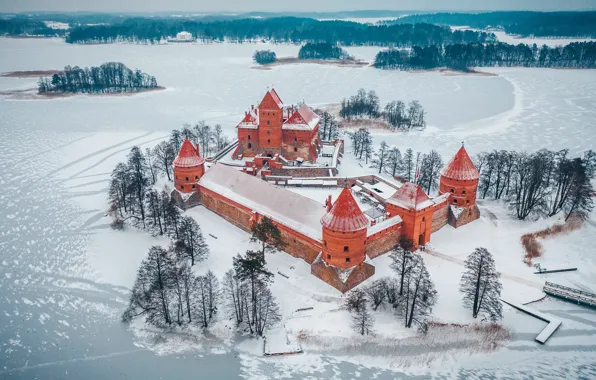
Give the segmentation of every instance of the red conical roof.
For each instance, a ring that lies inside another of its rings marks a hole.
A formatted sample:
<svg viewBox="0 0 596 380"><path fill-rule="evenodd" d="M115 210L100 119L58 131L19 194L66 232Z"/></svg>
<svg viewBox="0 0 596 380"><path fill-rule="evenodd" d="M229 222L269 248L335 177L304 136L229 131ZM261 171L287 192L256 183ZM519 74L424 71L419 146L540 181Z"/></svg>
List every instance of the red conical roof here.
<svg viewBox="0 0 596 380"><path fill-rule="evenodd" d="M200 155L197 147L196 149L189 139L185 139L175 160L174 160L172 165L176 167L185 168L199 166L204 164L204 159Z"/></svg>
<svg viewBox="0 0 596 380"><path fill-rule="evenodd" d="M447 165L441 172L441 175L448 178L458 180L475 180L479 178L479 174L472 161L466 151L463 145L456 154Z"/></svg>
<svg viewBox="0 0 596 380"><path fill-rule="evenodd" d="M387 202L402 208L410 210L420 210L433 205L433 202L422 189L419 185L407 182L398 189L391 198L388 199Z"/></svg>
<svg viewBox="0 0 596 380"><path fill-rule="evenodd" d="M330 211L325 214L321 219L322 226L334 231L341 232L352 232L361 230L367 227L369 223L368 219L360 209L357 203L353 197L350 190L346 188L344 188L334 203Z"/></svg>

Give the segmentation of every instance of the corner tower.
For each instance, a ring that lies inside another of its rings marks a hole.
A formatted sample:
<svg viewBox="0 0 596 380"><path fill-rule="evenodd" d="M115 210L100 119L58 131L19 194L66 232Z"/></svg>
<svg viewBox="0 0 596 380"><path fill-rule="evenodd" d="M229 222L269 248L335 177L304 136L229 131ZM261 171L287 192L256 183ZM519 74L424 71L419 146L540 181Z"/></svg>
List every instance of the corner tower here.
<svg viewBox="0 0 596 380"><path fill-rule="evenodd" d="M406 236L411 239L415 247L427 244L430 240L432 229L432 218L435 207L435 204L420 187L419 185L411 183L404 183L395 193L392 197L387 200L386 206L386 210L391 217L399 215L403 221L401 234Z"/></svg>
<svg viewBox="0 0 596 380"><path fill-rule="evenodd" d="M265 95L258 107L258 132L259 144L262 149L262 153L267 154L280 153L280 149L282 140L283 110L283 103L274 89L270 89Z"/></svg>
<svg viewBox="0 0 596 380"><path fill-rule="evenodd" d="M174 174L174 179L175 187L179 192L188 193L194 192L198 190L197 183L205 172L204 164L205 160L201 157L198 146L195 147L189 139L185 139L176 158L172 163Z"/></svg>
<svg viewBox="0 0 596 380"><path fill-rule="evenodd" d="M344 188L335 202L331 206L329 198L327 205L328 210L321 220L323 244L322 251L322 260L329 265L341 268L350 268L355 266L364 262L365 258L365 243L367 235L368 219L360 209L349 189Z"/></svg>
<svg viewBox="0 0 596 380"><path fill-rule="evenodd" d="M448 164L441 172L440 181L439 194L450 193L449 202L450 205L464 207L471 207L475 206L479 177L479 172L478 172L464 147L462 146Z"/></svg>

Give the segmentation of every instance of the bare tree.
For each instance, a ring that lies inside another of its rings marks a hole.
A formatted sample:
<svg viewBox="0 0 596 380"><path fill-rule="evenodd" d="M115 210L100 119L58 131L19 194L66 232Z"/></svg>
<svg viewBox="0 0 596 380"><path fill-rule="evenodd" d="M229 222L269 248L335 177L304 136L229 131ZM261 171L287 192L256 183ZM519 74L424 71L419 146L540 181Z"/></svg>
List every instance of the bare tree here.
<svg viewBox="0 0 596 380"><path fill-rule="evenodd" d="M181 219L180 230L180 239L176 242L178 250L191 261L191 266L195 264L195 262L201 261L205 259L209 253L209 249L202 234L200 227L193 218L189 216L186 216Z"/></svg>
<svg viewBox="0 0 596 380"><path fill-rule="evenodd" d="M414 244L412 240L405 235L400 235L398 243L394 248L390 256L392 260L391 267L397 274L400 282L399 289L399 295L403 296L404 286L406 276L413 268L416 262L416 254L412 251L414 248Z"/></svg>
<svg viewBox="0 0 596 380"><path fill-rule="evenodd" d="M502 286L500 282L500 273L496 271L495 263L489 251L484 248L476 248L473 253L469 255L465 262L465 266L466 270L463 275L460 282L460 292L462 292L464 306L472 309L472 314L475 319L480 313L492 321L496 321L502 319L502 306L500 301L500 297Z"/></svg>
<svg viewBox="0 0 596 380"><path fill-rule="evenodd" d="M374 318L368 309L368 306L365 302L364 305L351 313L351 324L355 331L362 335L368 334L372 332L372 328L374 324Z"/></svg>
<svg viewBox="0 0 596 380"><path fill-rule="evenodd" d="M406 275L405 286L403 298L396 310L398 314L404 317L405 327L411 328L414 322L422 331L426 331L427 327L427 319L436 301L437 293L431 280L422 258L417 256L413 268Z"/></svg>
<svg viewBox="0 0 596 380"><path fill-rule="evenodd" d="M171 166L176 156L176 151L173 149L172 144L165 141L163 141L155 146L153 150L153 156L155 159L155 161L159 163L159 170L167 175L168 180L171 180L172 167Z"/></svg>
<svg viewBox="0 0 596 380"><path fill-rule="evenodd" d="M439 170L443 167L443 162L441 157L436 150L432 150L427 154L423 155L422 160L420 167L420 176L418 180L418 184L425 189L428 194L433 189L438 187Z"/></svg>

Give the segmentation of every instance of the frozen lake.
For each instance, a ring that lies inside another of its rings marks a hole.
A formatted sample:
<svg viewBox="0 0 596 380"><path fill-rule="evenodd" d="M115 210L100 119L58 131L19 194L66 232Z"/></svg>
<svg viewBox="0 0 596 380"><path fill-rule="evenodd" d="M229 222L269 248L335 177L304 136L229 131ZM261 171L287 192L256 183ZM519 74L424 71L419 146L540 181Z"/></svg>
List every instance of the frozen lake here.
<svg viewBox="0 0 596 380"><path fill-rule="evenodd" d="M297 55L298 46L234 44L146 46L130 45L68 45L59 40L0 38L0 71L58 69L66 65L98 65L107 61L119 61L155 76L165 91L122 97L81 96L50 100L0 100L0 309L0 379L125 378L184 378L201 373L207 379L249 377L267 370L267 362L259 372L242 361L234 351L216 355L197 353L159 356L136 344L119 319L131 283L114 281L108 272L118 273L118 264L102 273L90 258L90 251L125 261L128 248L113 252L98 250L98 245L119 248L104 217L109 173L117 162L122 160L132 145L152 146L172 129L201 120L220 124L231 137L246 108L259 101L268 86L274 86L286 104L304 100L312 106L338 102L361 88L376 90L382 101L418 99L427 111L428 128L421 133L375 133L375 143L385 140L401 149L438 150L447 160L464 140L470 153L491 149L570 149L572 155L596 147L596 79L595 70L491 69L498 76L447 76L436 72L411 73L303 64L278 67L268 71L252 69L251 56L255 49L270 48L280 56ZM516 362L509 352L498 354L498 358L512 365L503 373L486 361L487 374L500 373L506 377L528 376L525 364L544 349L523 343L527 337L521 333L518 343L524 361ZM578 377L594 375L594 368L583 364L596 347L588 346L577 352L572 343L557 348L563 357L560 368ZM322 378L371 377L374 371L325 357L321 369L309 375ZM34 88L36 79L0 78L0 90ZM466 363L466 368L444 374L444 378L476 376L478 369L475 363ZM371 60L379 48L348 48L352 55ZM580 328L595 336L596 323L587 316ZM582 312L566 306L559 314L582 317ZM395 378L393 374L382 372L378 378ZM557 309L558 304L546 304L544 308Z"/></svg>

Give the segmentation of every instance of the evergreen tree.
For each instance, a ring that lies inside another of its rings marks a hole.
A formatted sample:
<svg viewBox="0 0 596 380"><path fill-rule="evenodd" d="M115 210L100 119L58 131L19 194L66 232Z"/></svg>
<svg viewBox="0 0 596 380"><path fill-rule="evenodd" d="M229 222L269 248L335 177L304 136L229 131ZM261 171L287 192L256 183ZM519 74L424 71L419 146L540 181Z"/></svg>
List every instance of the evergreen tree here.
<svg viewBox="0 0 596 380"><path fill-rule="evenodd" d="M179 236L179 240L177 242L177 247L182 256L190 259L192 267L197 262L204 260L209 255L209 249L202 234L200 227L193 218L189 216L181 217Z"/></svg>

